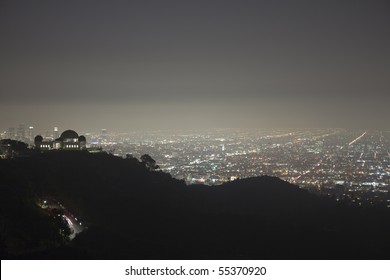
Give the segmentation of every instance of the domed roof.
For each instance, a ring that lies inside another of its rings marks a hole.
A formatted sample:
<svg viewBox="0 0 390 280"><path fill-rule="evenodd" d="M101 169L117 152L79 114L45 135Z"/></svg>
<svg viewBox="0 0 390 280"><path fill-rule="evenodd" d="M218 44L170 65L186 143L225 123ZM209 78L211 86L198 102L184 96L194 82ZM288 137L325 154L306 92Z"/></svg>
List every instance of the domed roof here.
<svg viewBox="0 0 390 280"><path fill-rule="evenodd" d="M86 142L86 140L85 136L81 135L80 137L79 135L78 141L81 142Z"/></svg>
<svg viewBox="0 0 390 280"><path fill-rule="evenodd" d="M62 139L72 139L77 138L79 137L77 133L75 131L71 130L67 130L63 132L60 137Z"/></svg>
<svg viewBox="0 0 390 280"><path fill-rule="evenodd" d="M38 135L34 138L34 142L42 142L43 141L43 137L41 135Z"/></svg>

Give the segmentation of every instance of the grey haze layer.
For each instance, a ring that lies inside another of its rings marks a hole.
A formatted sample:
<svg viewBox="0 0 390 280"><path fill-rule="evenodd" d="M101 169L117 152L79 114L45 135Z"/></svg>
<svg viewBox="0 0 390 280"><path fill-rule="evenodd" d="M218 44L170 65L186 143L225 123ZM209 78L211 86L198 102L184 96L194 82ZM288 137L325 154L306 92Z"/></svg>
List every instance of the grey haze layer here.
<svg viewBox="0 0 390 280"><path fill-rule="evenodd" d="M144 1L12 1L0 2L0 130L23 123L44 127L57 126L79 130L106 127L115 130L203 127L270 127L347 127L388 128L390 76L390 5L388 1L251 1L247 0L233 1Z"/></svg>

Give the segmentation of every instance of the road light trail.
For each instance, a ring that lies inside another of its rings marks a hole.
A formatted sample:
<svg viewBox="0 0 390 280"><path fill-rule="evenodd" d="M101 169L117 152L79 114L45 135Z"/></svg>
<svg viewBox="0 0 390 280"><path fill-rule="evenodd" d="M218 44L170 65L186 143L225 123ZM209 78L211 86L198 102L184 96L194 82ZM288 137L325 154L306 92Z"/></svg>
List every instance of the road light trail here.
<svg viewBox="0 0 390 280"><path fill-rule="evenodd" d="M65 220L67 221L68 225L71 230L71 234L69 237L71 240L75 238L77 234L78 234L84 230L84 228L81 223L77 221L75 217L74 217L69 213L66 214L68 215L62 215Z"/></svg>
<svg viewBox="0 0 390 280"><path fill-rule="evenodd" d="M301 174L296 177L291 178L290 182L294 183L303 176L308 174L312 172L312 171L316 169L316 167L320 166L324 160L330 160L328 159L332 156L330 155L329 155L321 159L320 160L320 161ZM329 136L332 135L339 133L340 132L336 132L328 134L327 134L320 136L314 139L320 138L324 138ZM343 148L342 146L341 149Z"/></svg>
<svg viewBox="0 0 390 280"><path fill-rule="evenodd" d="M304 176L314 171L317 167L321 165L324 160L326 161L330 159L333 156L331 155L327 155L316 164L312 166L312 167L305 171L303 173L296 177L293 177L290 182L294 183L303 176ZM365 134L369 131L365 131L364 133L349 143L348 146L352 145L363 137L365 136ZM326 137L328 137L327 136L336 134L339 132L337 132L326 135L323 136ZM340 148L341 151L345 146L346 145L342 146ZM360 158L362 158L363 154L364 153L361 153ZM363 167L364 165L366 163L363 163ZM389 156L390 158L390 153Z"/></svg>
<svg viewBox="0 0 390 280"><path fill-rule="evenodd" d="M364 137L364 136L367 132L366 130L364 133L352 141L348 144L349 146L352 145L363 137Z"/></svg>
<svg viewBox="0 0 390 280"><path fill-rule="evenodd" d="M71 241L72 240L76 237L76 235L83 231L85 228L77 217L76 217L65 208L60 202L56 201L52 203L50 203L50 208L55 209L60 209L62 212L62 218L66 221L68 225L71 230L71 233L69 237Z"/></svg>

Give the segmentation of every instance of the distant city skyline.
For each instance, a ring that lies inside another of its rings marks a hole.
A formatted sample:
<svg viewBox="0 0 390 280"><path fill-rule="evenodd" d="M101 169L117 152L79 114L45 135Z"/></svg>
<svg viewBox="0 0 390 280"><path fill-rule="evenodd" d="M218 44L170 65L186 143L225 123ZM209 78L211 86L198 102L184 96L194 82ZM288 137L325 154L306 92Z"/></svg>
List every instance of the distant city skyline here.
<svg viewBox="0 0 390 280"><path fill-rule="evenodd" d="M289 130L293 131L298 130L306 130L317 129L328 130L330 129L356 131L369 131L373 132L378 131L389 132L390 130L377 128L371 129L361 128L329 127L271 127L267 126L261 127L199 127L195 127L159 128L150 129L144 128L122 130L117 130L109 128L95 126L94 128L90 127L89 128L83 127L80 130L73 127L67 126L62 127L57 125L49 127L40 125L31 125L31 123L25 122L17 125L13 124L0 128L0 139L5 139L9 138L24 141L33 141L35 136L40 135L48 139L57 139L61 133L67 130L76 130L88 135L100 135L104 138L106 138L110 135L112 136L132 134L147 135L150 133L159 135L162 137L166 135L188 133L199 133L199 135L208 131L216 131L220 130L228 133L228 131L237 131L237 130L258 132L261 131L268 131Z"/></svg>
<svg viewBox="0 0 390 280"><path fill-rule="evenodd" d="M0 96L0 129L25 123L38 129L55 126L79 130L108 128L114 131L224 127L334 127L378 129L388 129L390 94L390 16L390 3L384 0L364 1L355 0L321 1L220 1L73 1L4 1L0 2Z"/></svg>

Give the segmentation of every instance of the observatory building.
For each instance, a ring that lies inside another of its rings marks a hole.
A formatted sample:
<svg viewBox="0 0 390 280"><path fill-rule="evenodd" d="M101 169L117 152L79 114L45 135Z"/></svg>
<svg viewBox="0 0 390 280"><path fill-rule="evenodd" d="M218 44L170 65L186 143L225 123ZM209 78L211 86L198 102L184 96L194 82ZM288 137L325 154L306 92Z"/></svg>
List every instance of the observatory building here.
<svg viewBox="0 0 390 280"><path fill-rule="evenodd" d="M43 139L42 135L37 135L34 140L35 147L40 150L86 150L86 138L83 136L79 136L75 131L71 130L65 130L60 136L60 137L52 141L48 141Z"/></svg>

